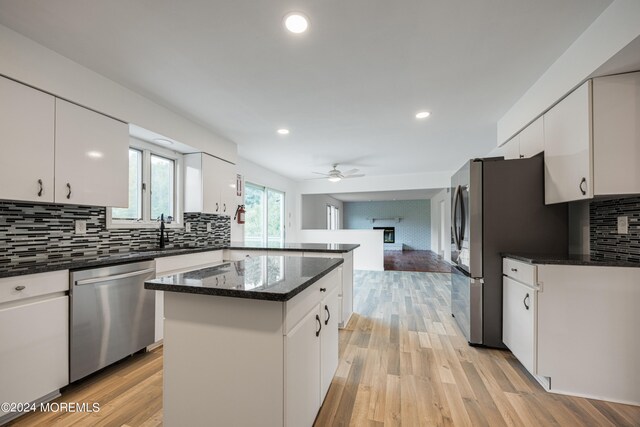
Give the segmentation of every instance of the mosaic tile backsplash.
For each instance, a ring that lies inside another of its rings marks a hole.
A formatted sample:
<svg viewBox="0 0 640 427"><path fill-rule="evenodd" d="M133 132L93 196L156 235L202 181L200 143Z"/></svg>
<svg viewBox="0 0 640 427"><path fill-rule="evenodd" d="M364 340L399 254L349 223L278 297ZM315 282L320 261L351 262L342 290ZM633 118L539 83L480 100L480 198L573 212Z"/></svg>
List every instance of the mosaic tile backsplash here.
<svg viewBox="0 0 640 427"><path fill-rule="evenodd" d="M157 229L106 229L106 208L66 205L41 205L11 202L0 202L0 267L5 265L57 259L76 256L100 255L154 248L158 243L159 233ZM193 213L184 213L184 223L191 223L191 231L187 234L183 228L169 230L169 245L178 245L201 246L230 244L230 218L211 214ZM75 234L75 220L86 220L87 232L83 235ZM207 222L212 224L211 232L207 232Z"/></svg>
<svg viewBox="0 0 640 427"><path fill-rule="evenodd" d="M640 262L640 197L592 201L589 207L590 239L590 249L592 257L635 262ZM617 234L617 216L627 216L629 221L629 234Z"/></svg>

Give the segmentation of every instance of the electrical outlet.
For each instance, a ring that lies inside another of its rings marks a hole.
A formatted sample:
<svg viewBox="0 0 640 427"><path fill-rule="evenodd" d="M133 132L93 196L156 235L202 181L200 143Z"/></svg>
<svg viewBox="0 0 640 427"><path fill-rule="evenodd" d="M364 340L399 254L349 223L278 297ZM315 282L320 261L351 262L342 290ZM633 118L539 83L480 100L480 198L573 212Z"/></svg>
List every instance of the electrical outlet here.
<svg viewBox="0 0 640 427"><path fill-rule="evenodd" d="M79 234L82 235L86 234L87 229L86 226L86 220L76 220L75 223L75 234Z"/></svg>
<svg viewBox="0 0 640 427"><path fill-rule="evenodd" d="M618 234L628 234L628 229L629 225L628 216L621 216L617 217L617 222Z"/></svg>
<svg viewBox="0 0 640 427"><path fill-rule="evenodd" d="M211 223L207 223L207 229L206 227L207 232L211 232L212 230L212 225Z"/></svg>
<svg viewBox="0 0 640 427"><path fill-rule="evenodd" d="M190 233L191 231L191 223L186 223L185 226L185 231L186 233Z"/></svg>

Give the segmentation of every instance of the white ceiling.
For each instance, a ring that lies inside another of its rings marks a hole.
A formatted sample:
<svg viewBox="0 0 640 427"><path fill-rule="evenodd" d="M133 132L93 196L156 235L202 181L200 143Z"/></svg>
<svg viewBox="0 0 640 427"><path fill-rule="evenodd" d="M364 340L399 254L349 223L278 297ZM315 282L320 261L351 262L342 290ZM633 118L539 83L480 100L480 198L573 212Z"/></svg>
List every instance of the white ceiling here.
<svg viewBox="0 0 640 427"><path fill-rule="evenodd" d="M421 200L430 199L438 193L442 189L425 189L423 190L413 190L391 191L365 192L328 194L332 197L343 202L357 202L401 200Z"/></svg>
<svg viewBox="0 0 640 427"><path fill-rule="evenodd" d="M311 171L327 171L333 162L345 169L356 167L369 176L455 170L469 157L482 156L495 147L497 121L609 4L612 0L444 0L321 0L233 0L113 0L105 1L67 0L0 0L0 23L204 125L239 145L239 155L294 179L313 178ZM282 17L294 9L310 16L310 32L299 37L283 30ZM413 117L418 110L431 110L433 116L421 122ZM292 130L289 136L278 136L275 131L282 126Z"/></svg>

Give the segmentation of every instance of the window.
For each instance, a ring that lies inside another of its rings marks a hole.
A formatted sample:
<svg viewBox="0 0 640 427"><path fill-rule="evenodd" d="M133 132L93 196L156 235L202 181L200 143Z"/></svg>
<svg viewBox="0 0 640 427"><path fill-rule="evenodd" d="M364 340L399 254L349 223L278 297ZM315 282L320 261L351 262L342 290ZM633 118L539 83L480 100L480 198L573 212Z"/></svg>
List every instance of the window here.
<svg viewBox="0 0 640 427"><path fill-rule="evenodd" d="M331 205L327 205L327 230L335 230L339 229L340 219L340 211L338 207Z"/></svg>
<svg viewBox="0 0 640 427"><path fill-rule="evenodd" d="M155 228L160 215L164 215L165 219L172 218L172 223L167 226L172 227L180 226L181 218L178 203L178 169L180 165L181 155L141 141L132 140L132 145L129 150L129 195L127 208L111 208L107 210L107 227L112 228Z"/></svg>
<svg viewBox="0 0 640 427"><path fill-rule="evenodd" d="M249 243L268 244L284 244L284 193L273 189L253 184L247 182L245 186L245 206L246 210L245 219L245 242Z"/></svg>

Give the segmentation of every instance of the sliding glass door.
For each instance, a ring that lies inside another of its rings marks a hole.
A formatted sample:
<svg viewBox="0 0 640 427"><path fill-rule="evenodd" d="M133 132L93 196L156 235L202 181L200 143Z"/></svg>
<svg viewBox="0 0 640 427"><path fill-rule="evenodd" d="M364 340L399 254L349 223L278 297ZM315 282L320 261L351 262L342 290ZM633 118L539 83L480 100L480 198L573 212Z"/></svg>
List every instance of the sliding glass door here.
<svg viewBox="0 0 640 427"><path fill-rule="evenodd" d="M257 185L247 182L245 186L245 201L246 213L245 217L246 221L245 228L245 243L268 244L272 244L279 245L284 243L284 234L285 230L284 223L284 207L285 197L284 193L267 187Z"/></svg>

